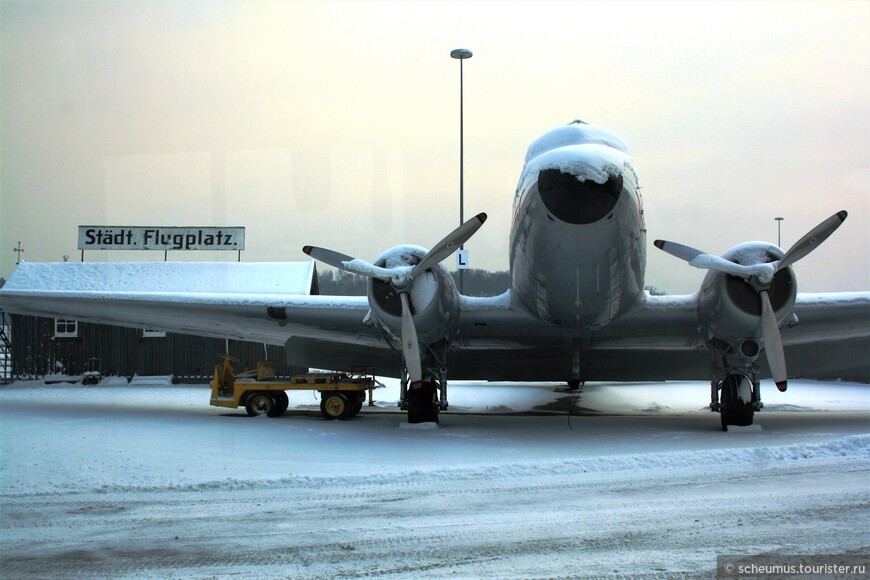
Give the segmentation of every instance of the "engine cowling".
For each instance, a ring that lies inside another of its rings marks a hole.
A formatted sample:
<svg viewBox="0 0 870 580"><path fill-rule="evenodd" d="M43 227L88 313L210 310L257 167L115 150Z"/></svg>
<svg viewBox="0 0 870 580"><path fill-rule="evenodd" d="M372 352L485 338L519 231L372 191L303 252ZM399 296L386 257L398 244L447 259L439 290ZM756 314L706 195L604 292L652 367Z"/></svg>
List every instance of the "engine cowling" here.
<svg viewBox="0 0 870 580"><path fill-rule="evenodd" d="M797 322L793 312L797 291L796 281L791 266L817 248L844 222L848 214L844 209L822 221L809 231L784 253L778 247L762 242L750 242L731 249L722 258L688 246L665 240L655 240L655 246L695 267L710 270L702 286L699 299L701 328L707 335L707 342L714 350L724 353L726 366L732 367L741 362L744 367L753 363L762 347L757 338L761 337L771 374L780 392L787 389L787 372L784 349L780 327L788 316L790 326ZM757 299L759 316L752 301L753 292ZM738 360L728 360L731 353L737 354Z"/></svg>
<svg viewBox="0 0 870 580"><path fill-rule="evenodd" d="M459 294L452 277L446 268L439 263L417 275L410 283L409 300L418 339L422 344L431 344L455 337L459 324ZM370 277L368 287L368 301L374 317L391 338L401 341L401 316L402 308L399 292L390 283ZM391 269L417 265L426 256L427 250L417 246L406 245L395 247L383 253L375 260L374 265L382 268Z"/></svg>
<svg viewBox="0 0 870 580"><path fill-rule="evenodd" d="M705 278L699 295L699 319L708 342L712 348L737 359L745 365L754 362L763 347L761 320L761 303L759 295L760 288L753 284L754 280L716 271L710 271ZM768 288L769 297L779 325L792 316L797 290L797 282L793 271L789 266L776 272ZM721 257L740 265L752 265L780 261L785 253L777 246L763 242L749 242L736 246L728 251Z"/></svg>

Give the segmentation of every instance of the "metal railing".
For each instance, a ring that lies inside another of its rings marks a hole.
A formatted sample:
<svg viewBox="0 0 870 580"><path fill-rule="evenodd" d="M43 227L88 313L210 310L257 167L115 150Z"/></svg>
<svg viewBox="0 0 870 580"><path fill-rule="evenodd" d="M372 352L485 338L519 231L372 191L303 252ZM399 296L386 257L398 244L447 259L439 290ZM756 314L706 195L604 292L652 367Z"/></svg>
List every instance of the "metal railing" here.
<svg viewBox="0 0 870 580"><path fill-rule="evenodd" d="M10 320L4 311L0 311L0 384L8 384L12 382L12 352L11 329Z"/></svg>

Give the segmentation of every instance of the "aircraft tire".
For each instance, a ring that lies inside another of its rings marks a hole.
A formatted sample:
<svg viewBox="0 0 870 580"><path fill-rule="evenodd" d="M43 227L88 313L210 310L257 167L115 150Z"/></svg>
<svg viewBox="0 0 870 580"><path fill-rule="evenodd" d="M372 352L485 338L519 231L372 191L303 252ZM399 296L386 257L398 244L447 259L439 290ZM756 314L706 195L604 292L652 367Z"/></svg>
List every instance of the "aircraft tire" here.
<svg viewBox="0 0 870 580"><path fill-rule="evenodd" d="M727 431L728 425L743 426L753 425L754 410L752 402L752 389L750 379L740 374L730 374L722 382L720 386L721 390L720 399L721 410L720 410L722 430Z"/></svg>
<svg viewBox="0 0 870 580"><path fill-rule="evenodd" d="M438 422L438 407L435 400L436 392L436 383L433 381L423 381L422 386L418 388L410 387L407 392L408 414L408 423Z"/></svg>

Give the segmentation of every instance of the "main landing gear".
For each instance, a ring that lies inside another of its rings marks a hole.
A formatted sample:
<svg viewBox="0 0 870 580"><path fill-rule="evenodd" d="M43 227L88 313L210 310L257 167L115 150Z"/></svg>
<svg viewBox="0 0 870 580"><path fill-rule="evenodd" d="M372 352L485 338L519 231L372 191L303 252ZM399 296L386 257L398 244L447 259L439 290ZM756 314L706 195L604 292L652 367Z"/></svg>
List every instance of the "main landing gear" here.
<svg viewBox="0 0 870 580"><path fill-rule="evenodd" d="M408 415L408 423L414 424L430 422L439 423L439 411L448 409L447 394L446 368L440 368L437 373L437 380L431 373L420 381L410 382L407 371L403 369L401 379L401 385L399 406L401 410L406 410Z"/></svg>
<svg viewBox="0 0 870 580"><path fill-rule="evenodd" d="M734 370L714 369L716 376L711 382L711 411L720 413L722 430L727 431L729 425L740 426L752 425L755 411L760 411L763 407L760 395L760 385L756 367L745 372Z"/></svg>

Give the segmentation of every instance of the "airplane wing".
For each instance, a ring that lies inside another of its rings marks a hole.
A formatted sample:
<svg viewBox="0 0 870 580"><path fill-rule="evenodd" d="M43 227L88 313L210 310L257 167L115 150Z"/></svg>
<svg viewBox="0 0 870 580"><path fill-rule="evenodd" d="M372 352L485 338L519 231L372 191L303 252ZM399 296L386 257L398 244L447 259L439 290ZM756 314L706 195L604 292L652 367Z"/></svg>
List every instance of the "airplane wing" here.
<svg viewBox="0 0 870 580"><path fill-rule="evenodd" d="M463 355L451 357L451 371L457 370L463 377L486 368L488 376L477 376L473 378L500 380L563 380L576 375L585 380L652 380L695 375L699 367L705 374L709 372L709 357L697 355L701 344L697 335L696 295L675 297L647 297L644 305L633 314L617 321L596 332L583 334L570 327L556 327L543 324L535 318L508 307L497 308L478 299L466 300L457 348Z"/></svg>
<svg viewBox="0 0 870 580"><path fill-rule="evenodd" d="M261 287L257 291L241 292L239 284L223 284L230 292L217 292L213 280L204 286L178 289L178 282L148 273L161 281L136 291L132 282L122 282L120 291L104 288L108 281L87 280L97 270L84 268L76 272L84 277L59 276L60 265L22 264L0 293L0 308L10 312L146 328L287 346L288 361L299 366L326 368L376 367L381 374L398 375L402 354L394 349L375 325L365 322L370 309L366 297L292 295ZM646 296L641 308L596 332L582 334L571 328L547 325L512 302L510 292L491 298L461 297L459 331L448 352L451 379L563 381L575 375L588 380L638 381L692 379L704 380L710 377L711 356L699 331L697 295L662 297ZM822 379L837 378L870 382L870 293L800 295L794 308L800 324L782 329L791 375ZM136 275L141 286L144 265L138 265ZM765 362L759 359L765 377Z"/></svg>
<svg viewBox="0 0 870 580"><path fill-rule="evenodd" d="M307 336L326 336L378 343L377 332L361 323L369 310L365 297L332 297L308 295L314 274L312 263L165 263L21 263L0 292L0 308L9 312L125 326L284 345L288 337L298 329L303 329Z"/></svg>
<svg viewBox="0 0 870 580"><path fill-rule="evenodd" d="M839 379L870 383L870 292L850 293L798 294L794 311L799 323L791 327L783 325L782 336L791 376L818 379ZM767 373L766 362L764 368Z"/></svg>
<svg viewBox="0 0 870 580"><path fill-rule="evenodd" d="M365 297L347 297L340 299L324 296L291 297L276 295L155 293L88 293L28 291L2 290L2 309L8 312L105 324L164 330L180 333L282 345L298 330L310 338L328 337L377 342L376 333L367 331L362 321L369 309Z"/></svg>
<svg viewBox="0 0 870 580"><path fill-rule="evenodd" d="M579 337L569 329L560 329L538 323L531 317L510 309L507 299L497 302L466 298L463 304L462 329L450 360L451 375L492 380L562 380L575 374L590 380L631 381L709 379L712 359L698 323L698 295L681 296L647 296L642 307L596 332ZM782 333L791 376L820 379L838 378L870 383L870 292L799 295L794 308L799 324L783 328ZM762 376L771 376L766 362L761 356L758 360Z"/></svg>

